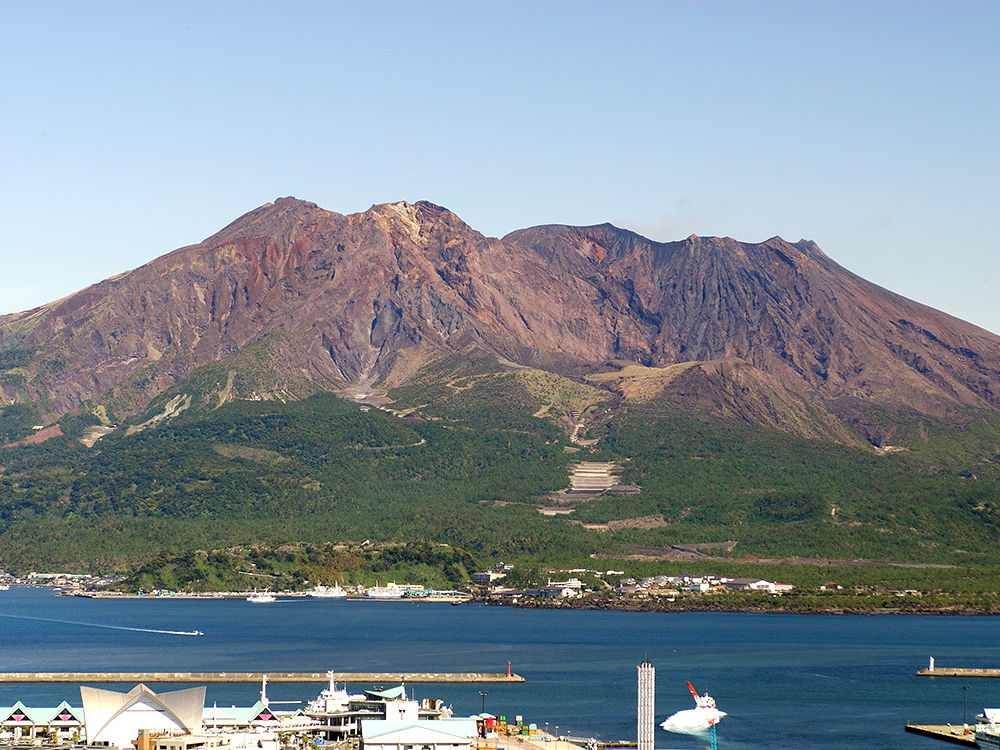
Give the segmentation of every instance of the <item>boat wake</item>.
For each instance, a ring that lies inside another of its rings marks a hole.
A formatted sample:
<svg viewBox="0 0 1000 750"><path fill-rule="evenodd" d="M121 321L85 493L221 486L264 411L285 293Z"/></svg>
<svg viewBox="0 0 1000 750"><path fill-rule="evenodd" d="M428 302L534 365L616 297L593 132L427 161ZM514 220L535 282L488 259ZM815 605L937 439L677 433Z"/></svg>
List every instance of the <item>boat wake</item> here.
<svg viewBox="0 0 1000 750"><path fill-rule="evenodd" d="M32 617L28 616L4 614L0 613L0 617L15 619L45 622L118 630L169 635L188 636L204 636L203 632L199 630L189 631L183 631L143 628L123 626L118 626L106 624L77 621L69 621L57 619Z"/></svg>

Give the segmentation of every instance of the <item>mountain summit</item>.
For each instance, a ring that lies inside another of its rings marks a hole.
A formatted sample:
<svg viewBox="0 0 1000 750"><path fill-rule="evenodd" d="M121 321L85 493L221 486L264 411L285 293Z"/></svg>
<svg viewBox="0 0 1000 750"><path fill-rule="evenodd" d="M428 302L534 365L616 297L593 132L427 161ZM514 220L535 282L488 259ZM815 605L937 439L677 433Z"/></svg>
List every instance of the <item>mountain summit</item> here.
<svg viewBox="0 0 1000 750"><path fill-rule="evenodd" d="M586 227L551 225L515 231L500 239L483 236L447 209L426 202L381 204L359 214L341 215L293 198L282 198L251 211L201 243L183 248L48 305L0 318L1 406L28 401L50 422L82 406L111 405L118 419L134 414L201 367L260 346L261 374L250 397L292 397L301 392L329 390L365 398L403 384L442 358L489 359L507 367L532 367L579 379L589 376L628 399L628 379L658 377L657 397L674 404L689 403L722 415L850 442L860 434L875 444L885 441L874 414L902 412L944 417L966 407L1000 412L1000 336L880 288L839 266L808 240L791 243L778 237L759 243L696 236L663 244L608 224Z"/></svg>

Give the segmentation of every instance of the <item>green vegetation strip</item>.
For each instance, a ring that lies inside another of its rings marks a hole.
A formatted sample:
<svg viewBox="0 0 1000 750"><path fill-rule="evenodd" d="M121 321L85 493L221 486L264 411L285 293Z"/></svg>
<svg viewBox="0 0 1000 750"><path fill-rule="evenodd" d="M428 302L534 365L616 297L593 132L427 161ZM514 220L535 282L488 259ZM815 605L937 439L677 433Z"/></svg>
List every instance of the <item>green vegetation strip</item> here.
<svg viewBox="0 0 1000 750"><path fill-rule="evenodd" d="M548 394L534 379L495 377L487 368L390 394L405 420L324 394L288 403L241 400L223 404L193 392L193 407L142 432L129 435L127 422L89 449L78 440L93 422L82 415L62 420L63 435L41 444L0 447L0 568L15 574L56 570L124 575L121 590L240 591L257 589L301 591L318 584L370 585L395 580L441 590L467 586L472 573L502 562L516 565L504 584L536 585L575 568L624 571L618 579L678 571L753 576L796 585L794 594L751 603L755 609L809 611L879 607L883 611L1000 611L1000 419L994 414L954 412L945 423L917 415L886 414L893 444L910 448L890 455L728 423L710 424L637 404L603 417L599 403L577 404L570 391ZM613 461L622 466L622 483L641 487L639 495L609 495L576 504L569 515L546 517L537 512L550 494L568 486L568 465L582 461ZM588 414L588 448L570 444L566 429L537 415L547 403ZM735 539L736 548L691 560L668 561L628 550L724 542ZM0 423L30 432L34 416L6 408ZM738 606L747 599L728 594L703 600L702 606ZM911 564L916 567L866 566L864 561ZM836 594L816 590L830 581L842 587ZM604 592L609 587L590 578L584 582Z"/></svg>

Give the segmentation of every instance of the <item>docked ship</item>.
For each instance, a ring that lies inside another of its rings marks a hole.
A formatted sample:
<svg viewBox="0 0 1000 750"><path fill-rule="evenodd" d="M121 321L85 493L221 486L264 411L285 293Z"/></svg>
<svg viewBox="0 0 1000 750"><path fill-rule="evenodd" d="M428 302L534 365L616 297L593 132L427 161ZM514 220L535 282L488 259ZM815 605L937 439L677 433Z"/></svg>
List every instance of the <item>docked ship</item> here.
<svg viewBox="0 0 1000 750"><path fill-rule="evenodd" d="M983 713L976 717L975 738L976 744L980 750L1000 750L1000 726L998 722L1000 718L1000 708L984 708Z"/></svg>
<svg viewBox="0 0 1000 750"><path fill-rule="evenodd" d="M367 598L384 599L400 599L407 592L407 588L400 586L394 582L383 586L375 586L367 589L366 594Z"/></svg>
<svg viewBox="0 0 1000 750"><path fill-rule="evenodd" d="M307 592L307 596L319 598L345 598L348 592L338 584L332 587L322 585L318 585Z"/></svg>

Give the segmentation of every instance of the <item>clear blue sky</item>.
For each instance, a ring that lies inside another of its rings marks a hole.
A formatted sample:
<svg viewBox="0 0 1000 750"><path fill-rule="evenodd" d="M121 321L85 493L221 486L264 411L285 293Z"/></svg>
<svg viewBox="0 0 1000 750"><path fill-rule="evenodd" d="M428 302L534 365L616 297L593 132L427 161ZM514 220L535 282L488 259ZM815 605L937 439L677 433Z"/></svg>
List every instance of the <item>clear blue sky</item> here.
<svg viewBox="0 0 1000 750"><path fill-rule="evenodd" d="M540 223L594 224L608 221L663 241L695 233L758 241L774 236L813 239L836 261L876 283L1000 333L1000 2L719 1L342 2L0 1L0 221L0 312L27 310L208 236L242 214L279 196L292 195L344 214L378 203L426 199L450 208L476 229L493 236Z"/></svg>

